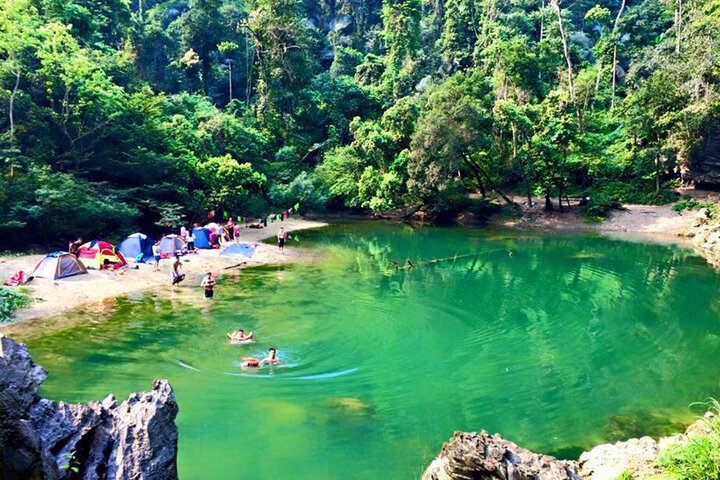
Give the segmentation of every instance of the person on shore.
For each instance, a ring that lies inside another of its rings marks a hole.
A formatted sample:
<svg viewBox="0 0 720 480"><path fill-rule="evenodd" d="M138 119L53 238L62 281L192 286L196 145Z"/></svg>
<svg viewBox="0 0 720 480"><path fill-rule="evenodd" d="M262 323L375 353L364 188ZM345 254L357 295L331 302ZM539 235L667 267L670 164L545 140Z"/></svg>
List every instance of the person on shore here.
<svg viewBox="0 0 720 480"><path fill-rule="evenodd" d="M161 253L160 242L158 241L153 244L152 250L154 262L154 266L153 271L159 271L159 265L161 258Z"/></svg>
<svg viewBox="0 0 720 480"><path fill-rule="evenodd" d="M281 362L276 353L276 349L274 347L269 349L267 356L261 360L254 357L246 357L242 359L241 363L241 367L250 368L258 368L265 365L279 365Z"/></svg>
<svg viewBox="0 0 720 480"><path fill-rule="evenodd" d="M185 241L188 233L188 230L184 225L180 227L180 232L179 236Z"/></svg>
<svg viewBox="0 0 720 480"><path fill-rule="evenodd" d="M254 332L250 332L246 335L243 329L238 330L227 334L228 341L231 343L238 342L252 342L253 340Z"/></svg>
<svg viewBox="0 0 720 480"><path fill-rule="evenodd" d="M203 278L201 283L201 287L203 287L205 291L205 299L212 299L214 295L214 288L216 281L212 274L212 272L208 272L207 276Z"/></svg>
<svg viewBox="0 0 720 480"><path fill-rule="evenodd" d="M286 242L287 234L284 229L284 227L281 227L279 231L277 236L278 246L281 251L284 251L284 247Z"/></svg>
<svg viewBox="0 0 720 480"><path fill-rule="evenodd" d="M192 230L189 230L187 234L187 245L188 253L196 253L195 246L194 241L195 243L195 237Z"/></svg>
<svg viewBox="0 0 720 480"><path fill-rule="evenodd" d="M232 217L229 217L229 218L226 224L226 228L230 239L234 238L235 226L235 222L234 222Z"/></svg>
<svg viewBox="0 0 720 480"><path fill-rule="evenodd" d="M74 241L69 243L68 248L69 253L73 254L74 256L78 257L79 248L82 244L82 238L78 237L78 239Z"/></svg>
<svg viewBox="0 0 720 480"><path fill-rule="evenodd" d="M173 263L171 272L172 278L172 284L173 286L178 284L184 280L186 276L182 271L182 266L180 260L180 256L176 254L174 263Z"/></svg>

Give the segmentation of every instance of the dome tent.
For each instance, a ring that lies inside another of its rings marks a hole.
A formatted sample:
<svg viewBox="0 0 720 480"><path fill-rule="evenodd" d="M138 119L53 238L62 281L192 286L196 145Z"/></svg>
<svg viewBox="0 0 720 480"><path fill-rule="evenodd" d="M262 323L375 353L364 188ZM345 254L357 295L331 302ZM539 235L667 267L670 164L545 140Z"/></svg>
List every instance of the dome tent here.
<svg viewBox="0 0 720 480"><path fill-rule="evenodd" d="M179 236L174 234L164 236L160 241L159 244L161 252L161 255L165 257L177 255L182 255L187 253L187 249L185 241Z"/></svg>
<svg viewBox="0 0 720 480"><path fill-rule="evenodd" d="M149 237L141 233L135 233L130 235L129 235L117 246L117 250L126 258L138 258L139 255L142 255L142 260L144 261L152 257L152 250L153 240Z"/></svg>
<svg viewBox="0 0 720 480"><path fill-rule="evenodd" d="M81 246L78 251L78 258L86 268L100 269L104 264L113 264L126 265L126 261L122 254L113 245L101 240L94 240Z"/></svg>
<svg viewBox="0 0 720 480"><path fill-rule="evenodd" d="M211 249L210 240L210 230L204 227L197 227L192 230L192 232L194 239L194 244L195 248L206 249Z"/></svg>
<svg viewBox="0 0 720 480"><path fill-rule="evenodd" d="M76 275L84 274L88 273L84 265L73 255L67 252L54 252L49 254L39 262L32 273L31 277L55 279L60 279Z"/></svg>

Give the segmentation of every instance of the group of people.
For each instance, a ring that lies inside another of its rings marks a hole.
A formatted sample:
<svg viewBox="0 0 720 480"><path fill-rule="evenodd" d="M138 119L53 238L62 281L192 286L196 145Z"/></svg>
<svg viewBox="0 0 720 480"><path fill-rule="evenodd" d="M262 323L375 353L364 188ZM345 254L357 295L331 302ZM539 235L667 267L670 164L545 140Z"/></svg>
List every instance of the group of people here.
<svg viewBox="0 0 720 480"><path fill-rule="evenodd" d="M266 365L279 365L281 362L274 347L271 347L268 351L268 355L262 359L259 359L255 357L245 357L241 359L241 368L259 368ZM242 344L253 343L254 339L254 332L252 331L246 334L241 328L227 334L227 342L233 344Z"/></svg>

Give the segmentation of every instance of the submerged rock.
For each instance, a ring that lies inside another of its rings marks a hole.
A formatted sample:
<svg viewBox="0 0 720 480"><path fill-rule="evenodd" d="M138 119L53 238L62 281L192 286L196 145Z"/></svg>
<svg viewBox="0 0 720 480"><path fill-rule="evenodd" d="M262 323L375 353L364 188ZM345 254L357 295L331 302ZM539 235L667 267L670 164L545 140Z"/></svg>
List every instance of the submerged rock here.
<svg viewBox="0 0 720 480"><path fill-rule="evenodd" d="M45 371L35 363L25 347L0 333L0 480L56 480L64 479L101 480L177 480L177 429L174 422L178 409L172 389L166 380L156 380L150 392L131 394L128 400L118 405L113 395L100 402L77 404L50 401L39 397L38 389L46 377Z"/></svg>
<svg viewBox="0 0 720 480"><path fill-rule="evenodd" d="M571 461L562 461L550 456L534 453L504 439L499 434L491 435L484 431L478 433L456 432L451 440L444 444L439 456L431 463L422 476L422 480L467 480L472 479L495 480L580 480L576 463Z"/></svg>

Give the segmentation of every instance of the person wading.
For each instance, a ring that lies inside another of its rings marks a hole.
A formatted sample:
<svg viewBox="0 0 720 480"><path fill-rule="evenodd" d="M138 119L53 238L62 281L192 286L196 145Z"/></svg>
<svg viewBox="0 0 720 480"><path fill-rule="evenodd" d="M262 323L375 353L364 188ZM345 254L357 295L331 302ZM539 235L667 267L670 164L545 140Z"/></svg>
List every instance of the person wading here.
<svg viewBox="0 0 720 480"><path fill-rule="evenodd" d="M205 291L205 299L212 299L214 295L214 288L216 281L212 274L212 272L208 272L207 276L203 278L201 283L201 287L204 287Z"/></svg>
<svg viewBox="0 0 720 480"><path fill-rule="evenodd" d="M186 275L182 271L182 267L179 255L175 255L175 260L172 266L171 272L172 278L172 284L173 286L178 284L184 280Z"/></svg>

